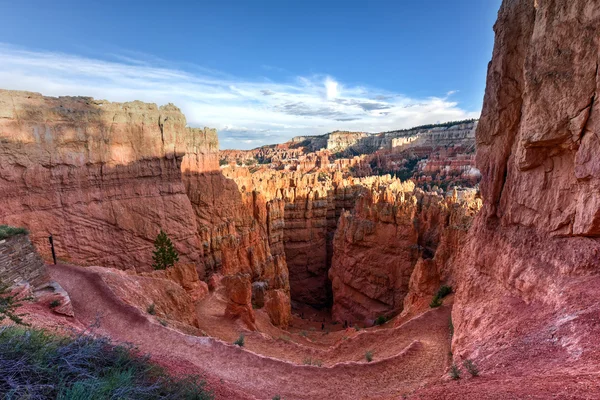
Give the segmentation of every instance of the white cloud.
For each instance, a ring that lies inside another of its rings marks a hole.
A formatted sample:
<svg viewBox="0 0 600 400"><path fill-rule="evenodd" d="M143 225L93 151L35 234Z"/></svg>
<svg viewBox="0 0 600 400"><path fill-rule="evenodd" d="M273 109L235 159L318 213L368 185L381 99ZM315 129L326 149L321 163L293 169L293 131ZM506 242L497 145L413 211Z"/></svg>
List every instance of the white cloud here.
<svg viewBox="0 0 600 400"><path fill-rule="evenodd" d="M183 110L190 126L210 126L218 129L222 148L250 148L269 143L283 142L294 136L326 133L337 129L376 132L405 128L423 124L477 117L480 113L466 111L447 98L453 93L447 93L445 97L414 99L401 94L362 86L347 86L328 76L318 75L298 77L291 81L244 80L197 66L175 67L151 59L140 60L135 57L110 55L114 62L67 54L28 50L0 44L0 88L33 91L51 96L68 95L90 96L111 101L124 101L139 100L161 104L172 102Z"/></svg>
<svg viewBox="0 0 600 400"><path fill-rule="evenodd" d="M330 77L327 77L324 83L326 91L326 96L327 100L332 100L338 97L338 82L337 82Z"/></svg>

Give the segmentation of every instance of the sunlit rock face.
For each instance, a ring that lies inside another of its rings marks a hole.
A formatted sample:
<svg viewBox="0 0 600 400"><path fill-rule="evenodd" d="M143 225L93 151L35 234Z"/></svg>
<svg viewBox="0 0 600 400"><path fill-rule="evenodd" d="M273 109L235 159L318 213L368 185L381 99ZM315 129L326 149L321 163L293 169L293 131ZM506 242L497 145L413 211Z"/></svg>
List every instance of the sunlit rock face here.
<svg viewBox="0 0 600 400"><path fill-rule="evenodd" d="M597 2L578 0L541 1L505 0L499 12L493 58L489 66L483 111L477 131L477 166L482 175L481 190L484 204L456 261L458 290L453 312L455 331L453 353L462 357L485 357L494 352L494 363L506 362L511 346L518 344L523 369L540 359L536 355L552 351L553 359L564 368L590 369L597 360L597 339L600 329L597 323L600 262L600 147L597 93L600 26L600 6Z"/></svg>
<svg viewBox="0 0 600 400"><path fill-rule="evenodd" d="M33 241L44 256L49 256L48 235L53 233L58 258L82 264L96 264L127 269L151 269L152 243L161 227L172 237L183 262L200 263L200 244L191 206L181 179L180 167L188 144L198 132L187 129L184 115L174 105L158 106L139 102L113 103L81 97L52 98L26 92L0 91L0 190L5 204L0 210L0 220L14 225L29 227Z"/></svg>
<svg viewBox="0 0 600 400"><path fill-rule="evenodd" d="M409 307L420 298L433 296L442 283L452 284L453 278L450 261L456 253L470 226L473 217L482 204L473 191L463 193L459 201L458 194L447 197L414 189L414 185L401 185L396 181L388 185L374 189L360 196L353 210L343 213L339 221L333 244L333 260L329 275L332 281L333 303L332 315L335 320L371 324L378 316L391 317Z"/></svg>
<svg viewBox="0 0 600 400"><path fill-rule="evenodd" d="M242 191L219 171L217 134L215 130L187 128L184 114L172 104L159 107L141 102L115 103L84 97L45 97L40 94L2 90L0 94L0 190L5 204L0 210L0 222L29 228L34 243L44 257L51 258L48 237L52 233L59 260L80 264L148 271L152 269L153 240L162 228L172 240L183 264L194 265L201 280L216 272L226 275L249 273L252 281L267 281L271 290L289 291L288 276L282 244L283 226L278 222L283 214L283 205L273 201L268 205L260 198Z"/></svg>

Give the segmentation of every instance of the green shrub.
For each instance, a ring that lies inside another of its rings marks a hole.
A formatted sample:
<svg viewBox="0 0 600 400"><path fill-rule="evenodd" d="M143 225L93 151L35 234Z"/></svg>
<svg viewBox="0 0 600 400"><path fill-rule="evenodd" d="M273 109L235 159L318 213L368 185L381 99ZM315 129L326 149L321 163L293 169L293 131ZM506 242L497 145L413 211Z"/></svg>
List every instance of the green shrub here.
<svg viewBox="0 0 600 400"><path fill-rule="evenodd" d="M153 267L156 270L163 270L174 265L179 259L178 254L169 238L166 233L161 230L156 238L154 243L155 249L153 252L153 258L152 256L154 262Z"/></svg>
<svg viewBox="0 0 600 400"><path fill-rule="evenodd" d="M168 325L167 321L163 319L159 319L159 323L163 326L166 327Z"/></svg>
<svg viewBox="0 0 600 400"><path fill-rule="evenodd" d="M449 286L444 285L442 286L441 286L436 295L439 299L443 298L452 293L452 288Z"/></svg>
<svg viewBox="0 0 600 400"><path fill-rule="evenodd" d="M302 332L301 330L300 334L299 332L300 336L307 337L308 335L308 333L307 332L303 330Z"/></svg>
<svg viewBox="0 0 600 400"><path fill-rule="evenodd" d="M154 302L147 307L147 310L148 314L153 315L157 314L156 313L155 306Z"/></svg>
<svg viewBox="0 0 600 400"><path fill-rule="evenodd" d="M442 304L442 299L436 296L434 296L434 297L430 303L430 307L432 308L436 308L441 306Z"/></svg>
<svg viewBox="0 0 600 400"><path fill-rule="evenodd" d="M310 365L320 367L322 366L322 361L317 359L315 360L309 357L308 357L303 360L303 364L306 365Z"/></svg>
<svg viewBox="0 0 600 400"><path fill-rule="evenodd" d="M238 346L243 347L245 344L245 338L244 334L240 334L240 335L236 341L234 341L234 344Z"/></svg>
<svg viewBox="0 0 600 400"><path fill-rule="evenodd" d="M20 227L14 227L6 225L0 225L0 240L6 239L13 236L21 234L27 234L29 233L27 229Z"/></svg>
<svg viewBox="0 0 600 400"><path fill-rule="evenodd" d="M454 334L454 328L452 318L452 316L450 315L448 324L450 336L450 338L451 340Z"/></svg>
<svg viewBox="0 0 600 400"><path fill-rule="evenodd" d="M374 351L370 350L365 353L365 358L367 362L371 362L373 359L373 352Z"/></svg>
<svg viewBox="0 0 600 400"><path fill-rule="evenodd" d="M193 376L175 378L167 374L164 369L149 362L149 357L141 355L133 346L116 345L106 338L81 334L73 337L65 337L52 335L40 329L30 329L13 326L0 327L0 353L2 357L0 364L0 392L8 399L123 399L130 400L179 399L212 400L213 394L207 390L205 381Z"/></svg>
<svg viewBox="0 0 600 400"><path fill-rule="evenodd" d="M463 362L463 365L468 372L474 377L480 376L479 375L479 371L478 369L471 360L468 359Z"/></svg>
<svg viewBox="0 0 600 400"><path fill-rule="evenodd" d="M442 285L430 303L430 307L433 308L439 307L443 304L442 299L451 293L452 293L452 289L450 286Z"/></svg>
<svg viewBox="0 0 600 400"><path fill-rule="evenodd" d="M280 395L276 395L272 397L272 400L281 400L281 396Z"/></svg>
<svg viewBox="0 0 600 400"><path fill-rule="evenodd" d="M449 374L451 378L451 379L456 380L460 379L461 374L459 368L454 364L452 364Z"/></svg>
<svg viewBox="0 0 600 400"><path fill-rule="evenodd" d="M22 300L18 299L16 296L12 295L8 286L3 284L0 281L0 322L7 318L16 324L25 325L29 325L24 322L22 318L25 314L17 314L17 310L22 304Z"/></svg>
<svg viewBox="0 0 600 400"><path fill-rule="evenodd" d="M61 304L62 303L58 300L54 300L49 304L49 308L53 309L60 306Z"/></svg>
<svg viewBox="0 0 600 400"><path fill-rule="evenodd" d="M281 335L280 334L279 339L285 341L285 342L289 342L293 339L289 336L285 335Z"/></svg>
<svg viewBox="0 0 600 400"><path fill-rule="evenodd" d="M386 323L387 322L387 318L384 316L378 316L375 321L375 325L382 325Z"/></svg>

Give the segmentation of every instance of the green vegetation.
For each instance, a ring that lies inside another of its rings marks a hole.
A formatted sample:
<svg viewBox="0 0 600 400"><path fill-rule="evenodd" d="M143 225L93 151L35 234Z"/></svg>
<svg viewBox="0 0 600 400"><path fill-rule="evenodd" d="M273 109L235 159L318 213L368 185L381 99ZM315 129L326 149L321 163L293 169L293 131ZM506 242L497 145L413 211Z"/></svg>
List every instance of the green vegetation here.
<svg viewBox="0 0 600 400"><path fill-rule="evenodd" d="M451 379L456 380L460 379L461 374L459 368L454 364L452 364L449 374L451 378Z"/></svg>
<svg viewBox="0 0 600 400"><path fill-rule="evenodd" d="M442 299L441 299L436 296L434 296L434 297L430 303L430 308L435 308L439 307L443 304Z"/></svg>
<svg viewBox="0 0 600 400"><path fill-rule="evenodd" d="M382 325L386 323L388 319L384 316L378 316L375 321L374 324L375 325Z"/></svg>
<svg viewBox="0 0 600 400"><path fill-rule="evenodd" d="M452 293L452 288L449 286L443 285L445 286L440 287L440 288L430 303L430 308L434 308L438 307L442 305L442 299L451 293Z"/></svg>
<svg viewBox="0 0 600 400"><path fill-rule="evenodd" d="M384 133L395 132L405 132L415 130L424 130L436 128L441 127L447 128L456 125L475 122L478 119L464 119L466 120L450 121L444 123L432 124L430 124L413 127L412 128L386 132Z"/></svg>
<svg viewBox="0 0 600 400"><path fill-rule="evenodd" d="M374 351L370 350L365 353L365 358L367 362L371 362L373 359L373 352Z"/></svg>
<svg viewBox="0 0 600 400"><path fill-rule="evenodd" d="M281 396L280 395L276 395L272 397L272 400L281 400Z"/></svg>
<svg viewBox="0 0 600 400"><path fill-rule="evenodd" d="M149 362L149 357L140 355L134 347L113 344L109 339L82 334L72 337L62 337L49 334L39 329L31 329L14 326L0 327L0 353L2 357L0 364L0 393L4 393L5 399L92 399L155 400L177 399L202 400L214 399L212 393L206 389L206 383L195 376L176 378L169 376L164 369Z"/></svg>
<svg viewBox="0 0 600 400"><path fill-rule="evenodd" d="M303 364L306 365L310 365L320 367L322 366L322 361L317 359L318 360L313 360L312 358L308 357L303 360Z"/></svg>
<svg viewBox="0 0 600 400"><path fill-rule="evenodd" d="M279 339L282 340L286 342L289 342L293 339L290 336L286 335L281 335L280 334Z"/></svg>
<svg viewBox="0 0 600 400"><path fill-rule="evenodd" d="M305 337L309 336L308 335L308 334L307 332L303 330L303 331L300 332L299 335Z"/></svg>
<svg viewBox="0 0 600 400"><path fill-rule="evenodd" d="M0 225L0 240L6 239L16 235L23 234L27 234L29 233L27 229L20 227L13 227L6 225Z"/></svg>
<svg viewBox="0 0 600 400"><path fill-rule="evenodd" d="M17 310L22 304L22 300L17 298L17 296L12 295L10 290L8 286L3 284L0 281L0 322L7 318L16 324L27 325L21 318L25 314L17 314Z"/></svg>
<svg viewBox="0 0 600 400"><path fill-rule="evenodd" d="M62 303L58 300L54 300L49 304L49 308L53 309L60 306L61 304Z"/></svg>
<svg viewBox="0 0 600 400"><path fill-rule="evenodd" d="M154 302L147 307L147 310L148 314L153 315L157 314L156 313L155 306Z"/></svg>
<svg viewBox="0 0 600 400"><path fill-rule="evenodd" d="M230 164L228 163L230 162L226 159L223 158L219 159L219 166L222 166Z"/></svg>
<svg viewBox="0 0 600 400"><path fill-rule="evenodd" d="M436 295L437 297L442 298L452 293L452 288L449 286L444 285L442 286L441 286Z"/></svg>
<svg viewBox="0 0 600 400"><path fill-rule="evenodd" d="M452 340L454 333L454 328L452 318L452 317L450 314L448 326L449 327L450 339Z"/></svg>
<svg viewBox="0 0 600 400"><path fill-rule="evenodd" d="M168 324L166 320L162 319L158 319L159 322L162 326L166 327Z"/></svg>
<svg viewBox="0 0 600 400"><path fill-rule="evenodd" d="M240 335L236 341L234 341L234 344L240 347L243 347L245 344L245 338L244 334L240 334Z"/></svg>
<svg viewBox="0 0 600 400"><path fill-rule="evenodd" d="M474 377L480 376L479 375L479 371L478 369L470 359L468 359L463 362L463 365L468 372Z"/></svg>
<svg viewBox="0 0 600 400"><path fill-rule="evenodd" d="M179 259L178 254L168 236L161 229L154 243L155 249L153 252L153 262L154 260L153 268L156 270L163 270L174 265Z"/></svg>

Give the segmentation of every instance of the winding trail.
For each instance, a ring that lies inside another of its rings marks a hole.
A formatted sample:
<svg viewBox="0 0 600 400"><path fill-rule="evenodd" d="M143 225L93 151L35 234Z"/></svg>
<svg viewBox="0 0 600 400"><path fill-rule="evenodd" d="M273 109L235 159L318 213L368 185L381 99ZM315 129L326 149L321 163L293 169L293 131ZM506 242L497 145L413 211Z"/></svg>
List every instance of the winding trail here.
<svg viewBox="0 0 600 400"><path fill-rule="evenodd" d="M98 274L85 268L66 265L49 266L52 278L57 281L69 292L77 320L87 327L99 318L100 324L98 331L120 342L130 342L159 362L183 371L204 374L219 398L238 399L269 399L278 394L287 399L391 399L413 391L427 383L437 381L444 374L448 361L449 344L448 335L448 318L451 311L447 306L432 310L398 327L374 332L362 331L350 342L329 351L337 353L330 358L337 362L331 366L321 367L302 365L263 356L213 338L190 336L155 322L137 309L126 304L116 297ZM341 361L355 358L370 348L377 348L373 362Z"/></svg>

